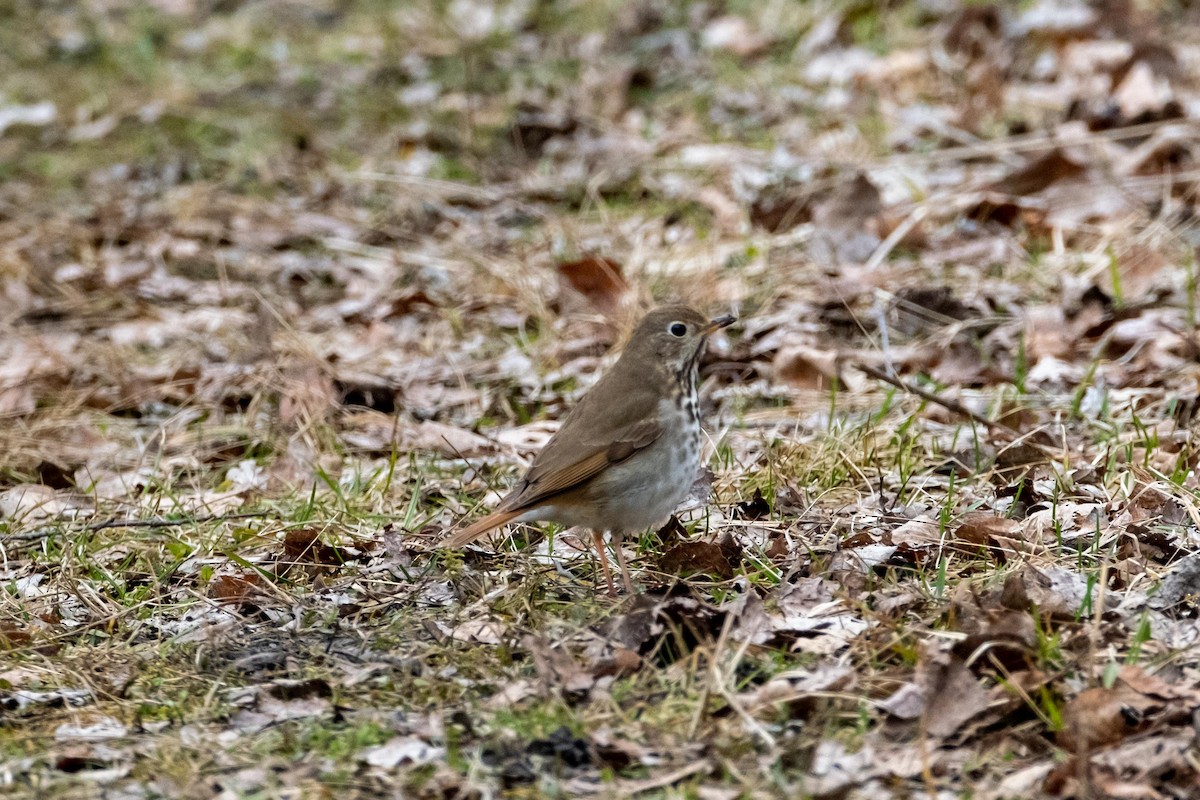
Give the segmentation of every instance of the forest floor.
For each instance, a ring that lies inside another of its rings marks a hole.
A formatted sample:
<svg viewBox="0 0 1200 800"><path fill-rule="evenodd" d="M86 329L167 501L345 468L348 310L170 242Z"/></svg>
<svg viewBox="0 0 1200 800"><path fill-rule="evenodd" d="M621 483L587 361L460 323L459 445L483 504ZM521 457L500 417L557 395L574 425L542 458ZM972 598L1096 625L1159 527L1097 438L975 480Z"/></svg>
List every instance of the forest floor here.
<svg viewBox="0 0 1200 800"><path fill-rule="evenodd" d="M241 0L86 1L0 9L0 795L65 798L484 797L1193 798L1200 796L1200 532L1196 220L1200 165L1200 18L1175 4L752 2ZM702 373L708 470L670 524L624 543L640 591L608 598L585 534L548 525L512 527L458 553L438 547L446 532L490 508L605 366L640 312L670 300L741 318L713 339Z"/></svg>

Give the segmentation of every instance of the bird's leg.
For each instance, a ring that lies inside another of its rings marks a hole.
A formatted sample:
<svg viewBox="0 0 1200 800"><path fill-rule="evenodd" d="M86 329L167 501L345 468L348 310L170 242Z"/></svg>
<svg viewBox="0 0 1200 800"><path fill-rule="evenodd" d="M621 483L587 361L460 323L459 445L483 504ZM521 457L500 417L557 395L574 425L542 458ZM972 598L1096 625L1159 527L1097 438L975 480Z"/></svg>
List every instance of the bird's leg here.
<svg viewBox="0 0 1200 800"><path fill-rule="evenodd" d="M593 530L593 537L594 544L598 553L603 572L607 585L609 595L615 597L616 593L613 582L610 568L605 550L605 545L602 533L597 530Z"/></svg>
<svg viewBox="0 0 1200 800"><path fill-rule="evenodd" d="M636 594L623 550L621 537L614 535L613 540L614 548L617 559L626 591L630 594Z"/></svg>

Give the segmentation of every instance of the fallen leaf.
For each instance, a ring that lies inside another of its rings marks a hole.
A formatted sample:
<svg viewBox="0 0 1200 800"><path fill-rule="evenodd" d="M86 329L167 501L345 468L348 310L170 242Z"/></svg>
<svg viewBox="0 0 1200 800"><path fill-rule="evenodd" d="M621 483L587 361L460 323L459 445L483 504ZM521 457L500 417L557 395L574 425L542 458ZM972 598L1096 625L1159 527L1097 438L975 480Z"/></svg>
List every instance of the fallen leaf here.
<svg viewBox="0 0 1200 800"><path fill-rule="evenodd" d="M837 267L844 264L860 264L866 262L880 244L881 239L868 222L883 210L882 196L875 184L863 173L857 172L848 180L842 181L824 198L813 206L812 224L814 230L810 247L810 255L815 262L830 267Z"/></svg>
<svg viewBox="0 0 1200 800"><path fill-rule="evenodd" d="M0 492L0 518L4 518L22 521L43 520L61 515L73 506L68 500L67 495L49 487L37 484L24 484Z"/></svg>
<svg viewBox="0 0 1200 800"><path fill-rule="evenodd" d="M1190 555L1174 564L1163 578L1157 592L1151 595L1148 601L1150 607L1164 612L1176 618L1196 616L1197 610L1200 606L1200 555Z"/></svg>
<svg viewBox="0 0 1200 800"><path fill-rule="evenodd" d="M54 733L55 740L60 741L78 740L87 741L102 741L121 738L127 735L129 731L127 726L115 718L104 716L79 718L75 722L62 724L56 727Z"/></svg>
<svg viewBox="0 0 1200 800"><path fill-rule="evenodd" d="M663 573L682 576L701 575L724 579L732 577L734 572L724 551L718 545L707 542L684 542L675 546L659 558L657 567Z"/></svg>
<svg viewBox="0 0 1200 800"><path fill-rule="evenodd" d="M809 772L802 784L804 794L815 798L838 797L845 795L850 788L863 783L876 774L875 752L868 744L852 751L845 743L824 738L815 747Z"/></svg>
<svg viewBox="0 0 1200 800"><path fill-rule="evenodd" d="M1070 700L1063 710L1063 726L1056 737L1063 747L1077 752L1114 743L1143 729L1148 723L1147 716L1162 705L1122 684L1112 688L1097 687L1086 689Z"/></svg>
<svg viewBox="0 0 1200 800"><path fill-rule="evenodd" d="M1004 559L1011 558L1022 546L1021 534L1023 527L1020 522L988 512L974 511L963 515L962 520L954 533L954 537L975 546L988 549Z"/></svg>
<svg viewBox="0 0 1200 800"><path fill-rule="evenodd" d="M801 345L792 345L776 351L773 367L776 380L790 385L794 388L813 391L826 391L835 386L835 382L840 380L838 355L835 351L827 350Z"/></svg>
<svg viewBox="0 0 1200 800"><path fill-rule="evenodd" d="M1086 168L1059 148L1054 148L1031 159L1025 164L991 185L990 190L1017 197L1032 195L1037 193L1058 181L1081 174Z"/></svg>
<svg viewBox="0 0 1200 800"><path fill-rule="evenodd" d="M917 669L915 682L920 687L925 699L925 707L922 716L922 728L926 734L937 739L945 739L953 734L966 723L984 713L989 705L989 695L961 658L948 651L927 647L923 650Z"/></svg>
<svg viewBox="0 0 1200 800"><path fill-rule="evenodd" d="M207 594L210 598L226 603L235 604L247 603L254 599L259 597L264 585L262 578L256 573L248 572L239 575L223 574L215 576L209 583Z"/></svg>
<svg viewBox="0 0 1200 800"><path fill-rule="evenodd" d="M1147 61L1139 60L1134 63L1114 90L1112 97L1125 120L1135 120L1160 111L1174 100L1170 81L1155 74L1151 65Z"/></svg>
<svg viewBox="0 0 1200 800"><path fill-rule="evenodd" d="M1017 609L1037 608L1040 613L1071 620L1081 613L1095 613L1092 604L1097 599L1103 599L1106 608L1113 607L1118 599L1106 593L1094 592L1085 576L1077 572L1057 567L1036 568L1031 565L1027 565L1006 580L1003 587L1001 603L1007 607Z"/></svg>
<svg viewBox="0 0 1200 800"><path fill-rule="evenodd" d="M451 631L451 637L457 641L478 643L490 645L498 645L502 643L507 632L507 626L496 620L483 617L463 621Z"/></svg>
<svg viewBox="0 0 1200 800"><path fill-rule="evenodd" d="M858 680L855 671L845 666L823 665L812 670L790 670L772 677L766 684L738 695L739 703L752 713L785 703L792 715L800 715L815 699L827 696L830 692L850 692Z"/></svg>
<svg viewBox="0 0 1200 800"><path fill-rule="evenodd" d="M812 193L793 183L787 182L779 184L770 184L762 189L752 203L749 212L749 217L752 224L771 233L783 233L811 220L812 216Z"/></svg>
<svg viewBox="0 0 1200 800"><path fill-rule="evenodd" d="M399 448L403 449L438 453L451 458L475 456L493 451L494 447L488 439L468 430L432 420L422 420L414 426L402 425L400 431ZM394 429L394 425L389 425L389 432Z"/></svg>
<svg viewBox="0 0 1200 800"><path fill-rule="evenodd" d="M926 695L923 688L912 682L905 682L889 696L878 703L879 709L898 719L905 720L913 720L918 718L926 711Z"/></svg>
<svg viewBox="0 0 1200 800"><path fill-rule="evenodd" d="M583 296L598 310L610 317L615 316L629 289L628 283L623 276L621 265L611 259L595 256L588 256L576 261L558 264L558 273L564 285Z"/></svg>
<svg viewBox="0 0 1200 800"><path fill-rule="evenodd" d="M552 688L568 693L585 692L595 684L596 676L586 669L569 653L562 649L554 647L542 637L527 636L521 640L532 656L543 689Z"/></svg>

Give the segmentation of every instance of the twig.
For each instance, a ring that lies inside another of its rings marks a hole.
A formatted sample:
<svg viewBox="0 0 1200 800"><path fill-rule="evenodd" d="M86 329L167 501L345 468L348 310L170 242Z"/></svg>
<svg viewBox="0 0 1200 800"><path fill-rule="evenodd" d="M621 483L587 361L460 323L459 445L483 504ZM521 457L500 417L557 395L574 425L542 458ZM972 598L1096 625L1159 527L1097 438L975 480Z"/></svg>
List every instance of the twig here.
<svg viewBox="0 0 1200 800"><path fill-rule="evenodd" d="M1062 458L1062 453L1042 443L1030 440L1031 434L1022 432L1003 423L988 419L968 408L956 400L939 396L870 365L857 363L855 367L869 376L875 378L944 408L984 427L991 433L1001 435L1010 440L1011 445L1019 443L1035 450L1050 459Z"/></svg>
<svg viewBox="0 0 1200 800"><path fill-rule="evenodd" d="M971 410L956 400L939 396L870 365L860 363L853 365L859 370L868 375L951 411L987 428L991 433L1001 433L1014 439L1022 437L1022 433L1005 424L991 420Z"/></svg>
<svg viewBox="0 0 1200 800"><path fill-rule="evenodd" d="M266 517L271 512L246 512L226 515L214 515L176 520L154 519L149 520L127 519L111 519L83 526L78 530L92 532L114 528L140 528L151 529L184 526L194 524ZM48 527L43 527L33 531L2 536L4 541L37 539L45 537L59 529Z"/></svg>

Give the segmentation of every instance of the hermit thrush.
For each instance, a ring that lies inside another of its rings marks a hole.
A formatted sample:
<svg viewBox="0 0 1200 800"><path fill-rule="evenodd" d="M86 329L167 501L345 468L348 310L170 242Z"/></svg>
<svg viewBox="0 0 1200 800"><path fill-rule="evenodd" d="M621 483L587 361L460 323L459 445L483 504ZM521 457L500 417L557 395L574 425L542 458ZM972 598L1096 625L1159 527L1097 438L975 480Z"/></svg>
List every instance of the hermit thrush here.
<svg viewBox="0 0 1200 800"><path fill-rule="evenodd" d="M688 493L700 468L701 433L697 392L697 368L709 334L736 321L731 315L709 320L689 307L677 305L658 308L646 314L613 367L591 388L536 457L529 470L492 513L448 537L447 547L459 547L508 522L552 521L591 529L610 594L615 594L601 533L611 532L626 590L634 591L620 543L621 534L642 530L666 519Z"/></svg>

